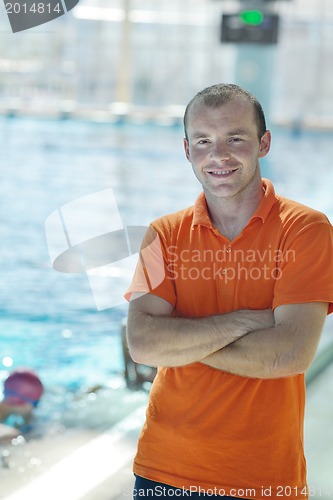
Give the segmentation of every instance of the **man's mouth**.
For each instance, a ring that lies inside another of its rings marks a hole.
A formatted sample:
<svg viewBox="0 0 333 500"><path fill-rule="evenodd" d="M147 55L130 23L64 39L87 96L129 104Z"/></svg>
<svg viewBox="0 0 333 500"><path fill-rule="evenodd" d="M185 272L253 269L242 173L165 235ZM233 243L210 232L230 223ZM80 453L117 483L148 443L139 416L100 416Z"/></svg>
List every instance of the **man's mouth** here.
<svg viewBox="0 0 333 500"><path fill-rule="evenodd" d="M238 170L238 168L233 168L235 169L219 170L210 170L207 172L211 175L220 177L227 176L231 175L232 174Z"/></svg>

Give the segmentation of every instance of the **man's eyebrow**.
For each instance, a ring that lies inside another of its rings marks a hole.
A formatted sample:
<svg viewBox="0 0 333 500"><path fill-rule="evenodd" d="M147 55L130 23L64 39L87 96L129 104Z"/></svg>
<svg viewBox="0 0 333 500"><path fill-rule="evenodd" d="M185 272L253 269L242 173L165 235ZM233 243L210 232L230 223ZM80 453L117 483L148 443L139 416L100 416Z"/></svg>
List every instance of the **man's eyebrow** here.
<svg viewBox="0 0 333 500"><path fill-rule="evenodd" d="M194 133L192 137L195 139L197 138L206 137L209 135L207 132L203 132L202 130L202 132L198 131L199 132Z"/></svg>
<svg viewBox="0 0 333 500"><path fill-rule="evenodd" d="M234 129L230 131L227 132L227 135L231 136L236 135L248 135L248 131L244 130L246 129L239 128L238 129Z"/></svg>
<svg viewBox="0 0 333 500"><path fill-rule="evenodd" d="M248 131L246 129L242 128L236 128L238 129L233 129L229 131L226 132L227 137L228 136L232 136L237 135L245 136L249 135ZM201 138L209 136L210 134L206 132L202 131L196 131L192 136L193 139Z"/></svg>

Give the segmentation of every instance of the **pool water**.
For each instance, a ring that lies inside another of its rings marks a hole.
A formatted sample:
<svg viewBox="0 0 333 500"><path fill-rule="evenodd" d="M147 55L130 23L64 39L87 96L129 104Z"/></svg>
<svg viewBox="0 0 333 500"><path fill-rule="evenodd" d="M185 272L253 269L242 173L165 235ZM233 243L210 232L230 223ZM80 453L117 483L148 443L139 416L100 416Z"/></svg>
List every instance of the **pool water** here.
<svg viewBox="0 0 333 500"><path fill-rule="evenodd" d="M0 271L0 381L5 378L10 370L23 365L36 369L45 384L46 391L38 412L38 418L49 423L56 414L59 421L75 426L76 416L71 417L70 405L96 386L100 387L107 406L109 398L103 388L122 391L123 363L121 345L121 322L126 316L127 304L100 311L96 309L92 292L86 275L61 274L53 270L49 258L44 226L46 218L56 209L69 202L104 189L113 189L124 225L146 225L154 218L192 204L200 189L184 156L182 142L183 133L180 126L169 127L150 124L145 125L101 123L82 121L2 117L0 121L1 162L0 183L1 214L0 219L1 248ZM331 163L333 145L330 132L292 132L284 130L273 130L273 143L270 155L262 161L263 175L272 179L278 192L323 211L333 220L333 171ZM89 413L86 422L95 421Z"/></svg>

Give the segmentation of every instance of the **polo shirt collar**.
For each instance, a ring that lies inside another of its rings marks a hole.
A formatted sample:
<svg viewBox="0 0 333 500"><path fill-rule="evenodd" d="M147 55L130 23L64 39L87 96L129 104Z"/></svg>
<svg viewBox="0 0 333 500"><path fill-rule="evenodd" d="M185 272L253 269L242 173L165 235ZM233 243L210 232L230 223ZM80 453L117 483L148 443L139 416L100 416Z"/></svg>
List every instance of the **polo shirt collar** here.
<svg viewBox="0 0 333 500"><path fill-rule="evenodd" d="M205 226L208 227L213 228L213 225L209 215L208 210L207 204L204 192L201 192L194 204L194 209L192 227L199 225Z"/></svg>
<svg viewBox="0 0 333 500"><path fill-rule="evenodd" d="M271 210L274 204L278 202L275 192L274 187L272 183L269 179L262 179L264 192L264 195L257 209L251 218L251 220L255 218L261 218L264 223Z"/></svg>
<svg viewBox="0 0 333 500"><path fill-rule="evenodd" d="M264 223L266 219L273 206L277 201L274 188L272 182L267 179L262 179L263 184L263 188L265 193L257 209L252 216L251 219L260 218ZM199 225L215 229L213 225L208 212L208 209L204 192L201 192L196 201L194 205L194 209L192 227Z"/></svg>

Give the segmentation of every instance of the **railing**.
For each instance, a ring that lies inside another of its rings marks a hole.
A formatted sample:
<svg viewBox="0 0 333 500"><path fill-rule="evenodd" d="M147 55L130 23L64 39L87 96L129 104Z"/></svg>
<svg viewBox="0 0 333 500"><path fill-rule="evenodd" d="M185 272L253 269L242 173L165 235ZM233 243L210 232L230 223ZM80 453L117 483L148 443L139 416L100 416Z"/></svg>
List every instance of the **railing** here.
<svg viewBox="0 0 333 500"><path fill-rule="evenodd" d="M134 362L131 357L129 352L126 334L126 327L127 321L124 319L121 326L122 344L122 348L125 368L124 372L124 376L126 381L127 387L133 389L139 389L143 387L146 383L152 383L156 374L156 368L151 367Z"/></svg>

